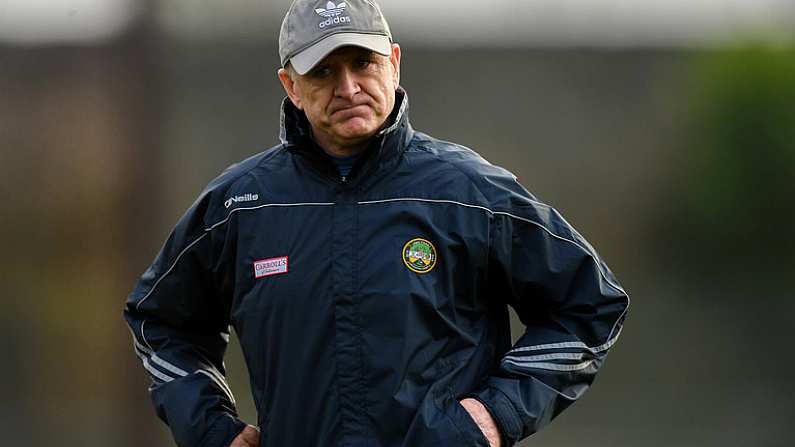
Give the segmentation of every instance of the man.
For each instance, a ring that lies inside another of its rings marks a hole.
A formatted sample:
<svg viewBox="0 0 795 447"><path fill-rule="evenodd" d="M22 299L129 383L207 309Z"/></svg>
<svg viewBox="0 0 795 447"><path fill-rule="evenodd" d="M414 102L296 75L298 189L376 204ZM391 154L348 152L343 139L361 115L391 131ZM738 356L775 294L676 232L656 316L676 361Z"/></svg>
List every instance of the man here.
<svg viewBox="0 0 795 447"><path fill-rule="evenodd" d="M179 446L509 446L537 431L585 392L620 333L629 299L595 251L558 213L529 194L507 170L491 165L473 151L414 131L408 121L408 94L399 86L401 53L378 6L372 0L352 0L340 3L296 0L285 17L280 35L281 81L288 96L282 104L281 144L229 168L209 185L178 224L155 261L127 300L125 316L134 336L135 349L154 382L150 391L158 415L169 425ZM231 324L240 338L258 412L256 427L237 418L234 399L225 381L223 359ZM523 336L511 346L508 307L512 306L527 327Z"/></svg>

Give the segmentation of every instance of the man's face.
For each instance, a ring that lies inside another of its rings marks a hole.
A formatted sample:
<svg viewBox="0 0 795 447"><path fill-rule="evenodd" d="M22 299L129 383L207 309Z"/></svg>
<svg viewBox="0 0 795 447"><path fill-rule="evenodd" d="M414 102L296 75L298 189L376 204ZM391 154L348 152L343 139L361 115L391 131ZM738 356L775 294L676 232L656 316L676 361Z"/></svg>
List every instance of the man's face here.
<svg viewBox="0 0 795 447"><path fill-rule="evenodd" d="M344 47L334 51L304 76L285 70L279 70L279 77L293 104L305 113L311 125L315 139L324 149L340 155L346 155L356 151L380 130L393 109L395 102L395 92L399 84L400 50L398 44L393 44L391 57L386 57L360 47Z"/></svg>

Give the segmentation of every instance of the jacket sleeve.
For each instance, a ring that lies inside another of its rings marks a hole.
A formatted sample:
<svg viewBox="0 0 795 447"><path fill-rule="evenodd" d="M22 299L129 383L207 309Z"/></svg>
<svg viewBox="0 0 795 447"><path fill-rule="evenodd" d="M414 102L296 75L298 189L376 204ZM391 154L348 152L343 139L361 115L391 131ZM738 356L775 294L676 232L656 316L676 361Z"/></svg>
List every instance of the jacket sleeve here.
<svg viewBox="0 0 795 447"><path fill-rule="evenodd" d="M133 335L134 350L153 381L149 391L157 414L170 428L179 447L226 447L245 428L245 423L237 418L234 398L225 380L223 357L229 338L229 314L233 275L220 254L231 249L226 243L228 226L214 227L211 219L205 217L210 206L210 194L205 192L180 220L152 265L143 275L126 302L124 317Z"/></svg>
<svg viewBox="0 0 795 447"><path fill-rule="evenodd" d="M506 210L494 212L489 272L489 286L492 291L514 308L527 330L501 359L496 369L481 388L470 395L483 403L494 417L508 446L534 433L583 395L594 379L609 350L618 339L629 304L629 298L608 268L588 243L553 209L537 201L525 191L517 191Z"/></svg>

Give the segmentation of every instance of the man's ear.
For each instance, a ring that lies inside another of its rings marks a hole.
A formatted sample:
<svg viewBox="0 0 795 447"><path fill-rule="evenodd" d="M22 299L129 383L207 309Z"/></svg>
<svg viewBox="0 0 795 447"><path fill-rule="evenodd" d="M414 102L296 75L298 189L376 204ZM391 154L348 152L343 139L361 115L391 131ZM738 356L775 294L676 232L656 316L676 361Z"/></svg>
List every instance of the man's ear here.
<svg viewBox="0 0 795 447"><path fill-rule="evenodd" d="M302 110L302 104L299 96L296 91L296 84L293 79L290 72L286 69L282 68L278 70L278 77L283 86L284 89L293 104L300 110Z"/></svg>
<svg viewBox="0 0 795 447"><path fill-rule="evenodd" d="M393 74L394 88L397 89L400 84L400 73L401 51L401 47L396 43L392 43L392 50L390 58L390 61L393 67Z"/></svg>

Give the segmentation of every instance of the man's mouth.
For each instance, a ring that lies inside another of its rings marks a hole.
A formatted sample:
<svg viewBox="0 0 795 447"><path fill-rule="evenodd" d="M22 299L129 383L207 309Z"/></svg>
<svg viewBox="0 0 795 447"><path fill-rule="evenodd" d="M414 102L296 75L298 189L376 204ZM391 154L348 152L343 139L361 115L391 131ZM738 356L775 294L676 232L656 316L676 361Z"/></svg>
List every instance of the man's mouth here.
<svg viewBox="0 0 795 447"><path fill-rule="evenodd" d="M333 111L331 115L336 115L340 114L343 116L353 116L360 115L367 112L370 107L366 104L360 104L358 105L354 105L338 108Z"/></svg>

